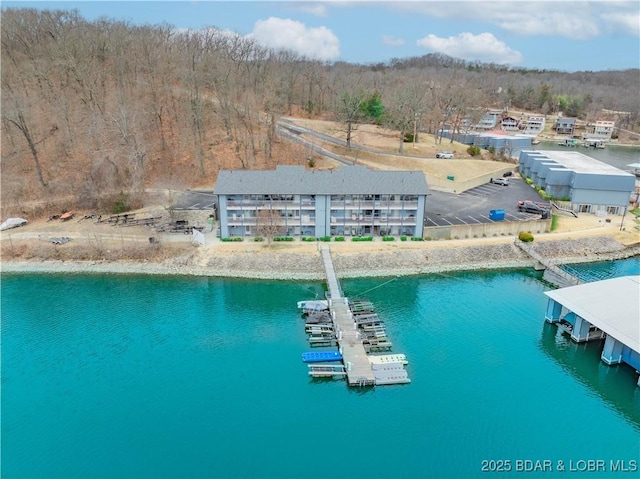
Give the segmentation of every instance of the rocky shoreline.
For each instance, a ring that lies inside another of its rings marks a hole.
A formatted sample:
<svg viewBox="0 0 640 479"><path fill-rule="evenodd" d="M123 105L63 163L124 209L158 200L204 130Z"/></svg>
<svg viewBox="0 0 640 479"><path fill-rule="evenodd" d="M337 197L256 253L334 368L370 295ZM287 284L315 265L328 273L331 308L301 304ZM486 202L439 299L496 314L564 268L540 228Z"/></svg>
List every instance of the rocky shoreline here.
<svg viewBox="0 0 640 479"><path fill-rule="evenodd" d="M284 280L321 280L325 278L319 254L303 252L292 253L281 251L212 252L205 257L194 255L179 256L157 263L145 261L136 262L76 261L2 261L1 273L69 273L179 275L255 279ZM332 254L338 275L343 278L404 276L457 271L485 270L535 267L535 262L513 243L503 243L409 249L396 249L392 251L350 252L343 253L333 250ZM608 235L584 238L543 241L533 244L534 250L544 257L552 258L557 264L571 264L622 259L640 255L640 245L625 246Z"/></svg>

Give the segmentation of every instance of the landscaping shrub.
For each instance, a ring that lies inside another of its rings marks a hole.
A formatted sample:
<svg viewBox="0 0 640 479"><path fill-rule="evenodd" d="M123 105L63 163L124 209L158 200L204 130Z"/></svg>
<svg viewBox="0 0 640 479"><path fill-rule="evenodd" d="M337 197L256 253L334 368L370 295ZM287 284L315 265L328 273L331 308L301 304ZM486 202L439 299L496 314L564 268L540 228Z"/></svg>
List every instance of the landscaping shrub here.
<svg viewBox="0 0 640 479"><path fill-rule="evenodd" d="M263 237L260 237L258 236L253 239L254 242L262 242L264 240Z"/></svg>
<svg viewBox="0 0 640 479"><path fill-rule="evenodd" d="M389 241L393 241L396 239L392 236L384 236L383 238L382 236L382 241L386 242Z"/></svg>
<svg viewBox="0 0 640 479"><path fill-rule="evenodd" d="M467 153L471 156L477 156L481 154L481 150L479 147L475 146L469 146L467 149Z"/></svg>
<svg viewBox="0 0 640 479"><path fill-rule="evenodd" d="M302 237L301 240L307 242L314 242L315 240L315 238L313 237Z"/></svg>
<svg viewBox="0 0 640 479"><path fill-rule="evenodd" d="M367 236L365 237L354 237L353 236L352 241L356 242L360 242L373 241L373 237L371 236Z"/></svg>
<svg viewBox="0 0 640 479"><path fill-rule="evenodd" d="M293 237L287 236L280 236L278 237L274 237L274 241L284 242L287 241L293 241L294 239Z"/></svg>
<svg viewBox="0 0 640 479"><path fill-rule="evenodd" d="M423 238L419 237L411 237L411 241L423 241Z"/></svg>
<svg viewBox="0 0 640 479"><path fill-rule="evenodd" d="M344 242L345 240L344 236L338 236L334 238L334 241L337 242Z"/></svg>
<svg viewBox="0 0 640 479"><path fill-rule="evenodd" d="M325 242L329 242L331 241L331 237L329 236L325 236L320 238L317 240Z"/></svg>
<svg viewBox="0 0 640 479"><path fill-rule="evenodd" d="M533 235L529 232L520 232L518 236L519 240L523 242L532 242L535 240L534 239Z"/></svg>
<svg viewBox="0 0 640 479"><path fill-rule="evenodd" d="M244 238L240 237L229 237L227 238L222 238L221 241L224 242L242 242Z"/></svg>
<svg viewBox="0 0 640 479"><path fill-rule="evenodd" d="M404 235L403 234L400 238L401 241L406 241L407 239L408 238Z"/></svg>

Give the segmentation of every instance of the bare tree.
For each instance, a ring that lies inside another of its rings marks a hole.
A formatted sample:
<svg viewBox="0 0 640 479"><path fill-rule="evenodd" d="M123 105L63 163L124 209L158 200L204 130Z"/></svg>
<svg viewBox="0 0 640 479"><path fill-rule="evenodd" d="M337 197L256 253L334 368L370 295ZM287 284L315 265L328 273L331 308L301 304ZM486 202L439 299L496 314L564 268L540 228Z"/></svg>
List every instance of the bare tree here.
<svg viewBox="0 0 640 479"><path fill-rule="evenodd" d="M339 104L337 112L341 122L345 125L346 131L346 136L345 140L347 149L350 150L354 130L356 130L359 123L364 119L362 108L365 98L364 92L360 91L353 92L345 92L340 95Z"/></svg>
<svg viewBox="0 0 640 479"><path fill-rule="evenodd" d="M2 115L4 122L11 125L19 130L27 143L35 168L38 181L42 187L46 187L47 183L45 180L37 147L38 143L53 135L58 129L57 125L53 124L46 135L42 135L41 140L36 140L28 122L25 117L26 112L26 108L21 105L19 100L8 85L3 85L5 91L11 94L12 108L2 108Z"/></svg>
<svg viewBox="0 0 640 479"><path fill-rule="evenodd" d="M258 210L256 217L256 232L258 235L267 239L267 244L270 245L274 237L281 235L284 228L284 220L280 213L269 206L269 209Z"/></svg>
<svg viewBox="0 0 640 479"><path fill-rule="evenodd" d="M386 115L386 124L399 131L399 143L398 152L402 154L406 135L408 132L412 131L424 106L425 87L422 83L411 83L399 86L387 104Z"/></svg>

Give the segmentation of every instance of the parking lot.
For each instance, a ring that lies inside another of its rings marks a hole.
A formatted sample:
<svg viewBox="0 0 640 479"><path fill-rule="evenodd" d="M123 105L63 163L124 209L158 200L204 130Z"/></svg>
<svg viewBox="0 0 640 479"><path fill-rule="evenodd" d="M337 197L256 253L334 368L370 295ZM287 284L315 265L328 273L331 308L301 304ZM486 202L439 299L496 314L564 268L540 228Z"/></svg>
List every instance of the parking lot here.
<svg viewBox="0 0 640 479"><path fill-rule="evenodd" d="M193 190L188 190L181 193L176 200L174 207L177 210L196 210L217 209L217 198L211 193Z"/></svg>
<svg viewBox="0 0 640 479"><path fill-rule="evenodd" d="M505 221L518 221L536 219L540 218L539 214L519 212L517 208L517 202L521 200L528 200L543 202L535 190L519 177L512 177L509 181L509 186L505 186L489 183L471 189L459 194L446 193L432 190L427 198L425 226L441 226L471 224L488 223L495 222L489 218L490 210L505 210Z"/></svg>

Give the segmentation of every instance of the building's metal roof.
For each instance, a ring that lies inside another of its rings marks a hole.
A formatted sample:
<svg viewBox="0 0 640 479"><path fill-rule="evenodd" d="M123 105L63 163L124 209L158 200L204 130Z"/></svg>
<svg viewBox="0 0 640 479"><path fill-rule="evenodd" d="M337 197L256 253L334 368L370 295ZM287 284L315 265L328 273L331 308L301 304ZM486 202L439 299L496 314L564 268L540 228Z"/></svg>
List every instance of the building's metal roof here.
<svg viewBox="0 0 640 479"><path fill-rule="evenodd" d="M634 176L629 173L595 159L582 153L575 151L563 151L549 150L547 151L534 151L540 155L536 158L543 156L577 173L624 176ZM527 150L526 153L535 153Z"/></svg>
<svg viewBox="0 0 640 479"><path fill-rule="evenodd" d="M568 287L543 293L570 310L575 313L606 333L635 351L640 353L640 275L636 276L627 276Z"/></svg>
<svg viewBox="0 0 640 479"><path fill-rule="evenodd" d="M307 170L302 166L277 166L275 170L220 170L213 193L217 195L248 194L309 194L313 195L332 194L400 194L427 195L428 189L424 173L420 171L378 171L358 165L354 166L344 166L335 170Z"/></svg>

